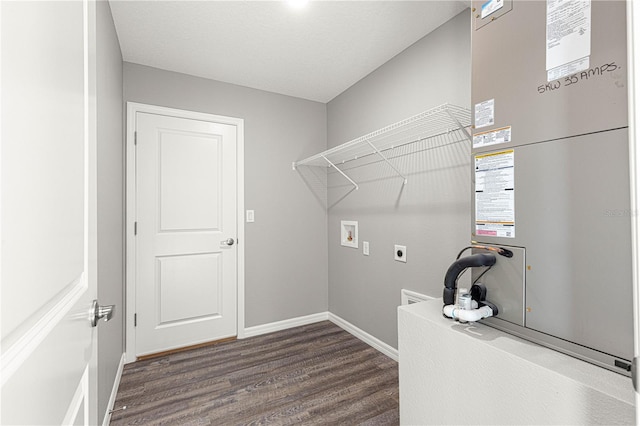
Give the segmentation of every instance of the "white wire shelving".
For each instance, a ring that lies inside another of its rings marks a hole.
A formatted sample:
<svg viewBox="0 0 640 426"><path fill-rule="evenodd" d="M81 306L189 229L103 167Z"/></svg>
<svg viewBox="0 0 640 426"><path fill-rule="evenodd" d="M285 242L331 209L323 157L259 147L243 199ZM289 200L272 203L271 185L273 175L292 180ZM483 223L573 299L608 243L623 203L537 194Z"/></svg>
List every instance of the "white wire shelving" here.
<svg viewBox="0 0 640 426"><path fill-rule="evenodd" d="M389 155L392 150L455 132L461 133L464 140L471 140L471 136L467 128L471 123L471 115L470 110L450 104L444 104L423 112L325 151L293 163L291 167L295 170L300 166L311 166L329 168L333 168L358 189L359 185L345 173L343 165L356 160L371 156L376 156L389 165L398 176L402 177L404 185L408 181L406 175L394 165Z"/></svg>

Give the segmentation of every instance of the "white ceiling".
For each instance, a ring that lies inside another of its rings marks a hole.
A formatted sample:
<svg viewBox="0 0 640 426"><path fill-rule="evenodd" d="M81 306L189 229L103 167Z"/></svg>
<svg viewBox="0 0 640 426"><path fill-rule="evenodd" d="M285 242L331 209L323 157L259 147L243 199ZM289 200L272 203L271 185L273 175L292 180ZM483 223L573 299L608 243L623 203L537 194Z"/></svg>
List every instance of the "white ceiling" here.
<svg viewBox="0 0 640 426"><path fill-rule="evenodd" d="M327 102L467 7L469 1L311 1L304 9L296 10L283 1L144 1L111 0L110 4L125 61L321 102Z"/></svg>

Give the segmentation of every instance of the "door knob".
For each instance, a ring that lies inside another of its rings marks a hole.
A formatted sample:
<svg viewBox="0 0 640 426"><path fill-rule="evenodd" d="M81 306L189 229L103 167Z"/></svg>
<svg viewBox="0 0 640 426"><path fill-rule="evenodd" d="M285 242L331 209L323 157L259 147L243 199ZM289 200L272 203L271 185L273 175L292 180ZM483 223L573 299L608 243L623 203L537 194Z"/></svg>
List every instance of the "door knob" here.
<svg viewBox="0 0 640 426"><path fill-rule="evenodd" d="M235 242L233 238L228 238L227 240L221 241L221 245L225 245L232 246Z"/></svg>
<svg viewBox="0 0 640 426"><path fill-rule="evenodd" d="M93 300L90 317L92 327L97 326L98 321L103 318L107 321L111 319L115 310L115 305L105 305L103 306L99 305L97 300Z"/></svg>

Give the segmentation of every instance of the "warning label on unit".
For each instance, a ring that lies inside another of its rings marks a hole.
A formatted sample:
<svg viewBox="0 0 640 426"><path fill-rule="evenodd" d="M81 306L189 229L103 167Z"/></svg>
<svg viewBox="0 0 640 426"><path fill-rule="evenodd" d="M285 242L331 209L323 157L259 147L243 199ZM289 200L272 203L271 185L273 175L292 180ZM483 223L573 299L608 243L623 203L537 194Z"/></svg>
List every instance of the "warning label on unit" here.
<svg viewBox="0 0 640 426"><path fill-rule="evenodd" d="M495 104L494 99L484 101L475 105L474 111L475 123L475 127L476 129L489 126L494 124L494 108Z"/></svg>
<svg viewBox="0 0 640 426"><path fill-rule="evenodd" d="M514 150L504 150L475 156L475 231L477 236L489 236L511 238L515 238L515 198L514 175Z"/></svg>
<svg viewBox="0 0 640 426"><path fill-rule="evenodd" d="M490 0L488 1L482 5L481 10L481 18L483 19L496 11L500 9L504 6L504 0Z"/></svg>
<svg viewBox="0 0 640 426"><path fill-rule="evenodd" d="M585 57L549 70L547 72L547 81L551 82L552 81L559 79L563 77L572 75L585 70L589 68L589 57Z"/></svg>
<svg viewBox="0 0 640 426"><path fill-rule="evenodd" d="M475 148L497 144L509 142L511 141L511 126L508 126L494 130L473 134L473 148Z"/></svg>
<svg viewBox="0 0 640 426"><path fill-rule="evenodd" d="M547 80L551 81L589 68L589 59L591 43L591 0L547 0L546 51L546 60Z"/></svg>

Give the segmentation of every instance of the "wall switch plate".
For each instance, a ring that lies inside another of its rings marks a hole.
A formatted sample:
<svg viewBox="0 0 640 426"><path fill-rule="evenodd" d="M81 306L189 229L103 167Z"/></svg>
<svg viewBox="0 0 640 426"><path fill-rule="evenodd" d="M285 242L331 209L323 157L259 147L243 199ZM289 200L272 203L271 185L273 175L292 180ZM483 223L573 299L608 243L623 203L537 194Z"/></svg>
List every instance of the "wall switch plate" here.
<svg viewBox="0 0 640 426"><path fill-rule="evenodd" d="M254 221L254 210L247 210L246 213L246 222L251 223L255 222Z"/></svg>
<svg viewBox="0 0 640 426"><path fill-rule="evenodd" d="M406 263L406 246L400 245L394 245L394 260Z"/></svg>
<svg viewBox="0 0 640 426"><path fill-rule="evenodd" d="M369 242L367 241L363 241L363 255L368 256L369 256Z"/></svg>

